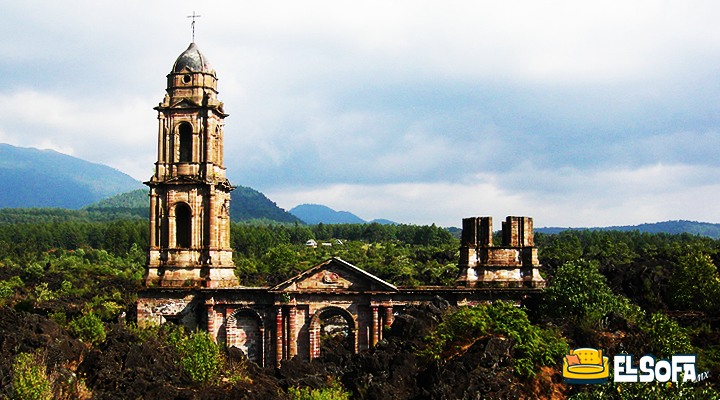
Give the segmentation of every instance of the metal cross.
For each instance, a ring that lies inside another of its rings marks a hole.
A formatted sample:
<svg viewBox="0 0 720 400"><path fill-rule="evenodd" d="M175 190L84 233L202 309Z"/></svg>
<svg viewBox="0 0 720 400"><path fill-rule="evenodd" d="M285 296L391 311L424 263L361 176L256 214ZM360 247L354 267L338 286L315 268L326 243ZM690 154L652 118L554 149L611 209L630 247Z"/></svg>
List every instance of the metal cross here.
<svg viewBox="0 0 720 400"><path fill-rule="evenodd" d="M189 16L186 17L188 18L192 18L192 24L191 22L192 30L192 41L194 44L195 38L195 19L201 17L201 15L197 15L196 16L195 11L193 11L193 15Z"/></svg>

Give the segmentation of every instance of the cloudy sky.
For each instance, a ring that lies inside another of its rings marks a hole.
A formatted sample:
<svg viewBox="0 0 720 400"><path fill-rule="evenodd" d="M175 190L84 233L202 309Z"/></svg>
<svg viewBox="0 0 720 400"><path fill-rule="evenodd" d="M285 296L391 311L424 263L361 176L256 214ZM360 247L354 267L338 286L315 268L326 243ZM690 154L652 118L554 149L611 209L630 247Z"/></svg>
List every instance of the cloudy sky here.
<svg viewBox="0 0 720 400"><path fill-rule="evenodd" d="M315 203L352 212L365 219L385 218L404 223L460 226L462 217L522 215L534 216L536 226L608 226L681 219L720 223L720 23L720 3L712 1L391 1L102 1L0 1L0 142L26 147L49 148L93 162L105 163L144 181L151 176L156 153L157 121L153 107L164 98L165 76L192 40L189 14L200 14L196 27L196 42L218 73L220 96L230 117L226 120L225 145L227 174L234 184L256 188L287 210L301 203Z"/></svg>

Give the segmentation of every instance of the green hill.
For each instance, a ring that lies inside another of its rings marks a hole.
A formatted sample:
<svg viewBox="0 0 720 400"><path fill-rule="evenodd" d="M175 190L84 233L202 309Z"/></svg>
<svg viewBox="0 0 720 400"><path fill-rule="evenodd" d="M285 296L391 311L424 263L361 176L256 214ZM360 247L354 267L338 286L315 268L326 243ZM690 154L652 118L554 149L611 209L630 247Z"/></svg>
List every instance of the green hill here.
<svg viewBox="0 0 720 400"><path fill-rule="evenodd" d="M230 206L230 217L233 222L237 222L253 220L267 220L284 223L289 223L302 222L295 216L280 208L263 194L258 191L248 187L238 186L231 194L232 198Z"/></svg>
<svg viewBox="0 0 720 400"><path fill-rule="evenodd" d="M148 189L139 189L116 195L86 206L77 211L63 208L0 208L0 224L35 223L74 221L83 222L101 222L119 220L139 220L149 218L149 208ZM260 192L246 187L239 187L232 192L232 199L230 212L232 222L296 223L300 221L279 207Z"/></svg>

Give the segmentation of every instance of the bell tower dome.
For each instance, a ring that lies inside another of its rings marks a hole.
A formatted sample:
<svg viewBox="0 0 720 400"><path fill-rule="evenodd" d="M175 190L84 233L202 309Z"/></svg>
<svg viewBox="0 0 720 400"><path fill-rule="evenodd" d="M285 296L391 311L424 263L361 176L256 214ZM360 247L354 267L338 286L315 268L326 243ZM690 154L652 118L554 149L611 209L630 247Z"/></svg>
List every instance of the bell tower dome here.
<svg viewBox="0 0 720 400"><path fill-rule="evenodd" d="M223 103L217 100L217 80L216 73L194 42L177 58L167 79L165 99L154 109L158 111L158 156L153 177L146 183L150 188L150 251L145 285L149 286L172 287L204 287L213 288L237 286L238 282L235 276L229 237L230 227L229 211L230 193L234 188L225 176L223 161L223 138L224 118Z"/></svg>

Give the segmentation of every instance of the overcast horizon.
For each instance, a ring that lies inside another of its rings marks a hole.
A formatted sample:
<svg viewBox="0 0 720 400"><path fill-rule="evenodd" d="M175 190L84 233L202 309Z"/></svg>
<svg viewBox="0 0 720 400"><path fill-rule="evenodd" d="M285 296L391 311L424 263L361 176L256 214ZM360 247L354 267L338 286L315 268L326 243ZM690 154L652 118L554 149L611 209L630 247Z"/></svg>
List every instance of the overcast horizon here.
<svg viewBox="0 0 720 400"><path fill-rule="evenodd" d="M712 204L720 195L720 78L720 3L705 1L661 2L481 1L433 2L419 1L349 2L345 1L269 2L148 2L5 2L1 16L0 143L49 149L114 167L144 182L152 175L157 152L157 113L153 109L164 97L167 76L174 62L192 41L189 14L198 13L195 42L217 72L219 99L225 103L225 165L232 184L256 188L286 211L302 203L320 204L370 220L382 218L402 223L460 226L462 217L489 215L500 221L510 214L531 216L538 227L595 227L677 220L720 222L720 209Z"/></svg>

